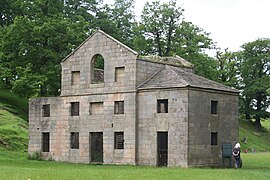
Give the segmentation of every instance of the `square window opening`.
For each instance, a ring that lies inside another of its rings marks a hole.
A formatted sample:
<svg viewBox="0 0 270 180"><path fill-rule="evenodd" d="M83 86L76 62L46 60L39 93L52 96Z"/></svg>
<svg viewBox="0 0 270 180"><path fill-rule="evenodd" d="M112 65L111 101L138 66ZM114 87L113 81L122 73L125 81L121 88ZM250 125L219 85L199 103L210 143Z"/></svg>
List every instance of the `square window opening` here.
<svg viewBox="0 0 270 180"><path fill-rule="evenodd" d="M161 100L157 100L157 113L168 113L168 99L159 99Z"/></svg>

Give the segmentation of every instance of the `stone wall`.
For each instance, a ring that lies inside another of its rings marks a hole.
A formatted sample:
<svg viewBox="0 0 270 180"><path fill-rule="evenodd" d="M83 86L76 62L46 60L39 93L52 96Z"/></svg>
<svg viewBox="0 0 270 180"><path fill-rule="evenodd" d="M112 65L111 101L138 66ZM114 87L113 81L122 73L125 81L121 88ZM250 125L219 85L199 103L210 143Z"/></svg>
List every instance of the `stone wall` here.
<svg viewBox="0 0 270 180"><path fill-rule="evenodd" d="M140 91L138 94L138 138L138 165L148 165L157 166L157 132L163 131L168 132L168 166L176 166L187 167L187 145L188 141L187 137L188 131L188 93L186 89L174 89L166 90L162 89L160 90L144 91ZM157 99L168 99L168 113L157 113Z"/></svg>
<svg viewBox="0 0 270 180"><path fill-rule="evenodd" d="M45 159L49 158L53 156L60 157L65 157L65 150L68 144L69 144L66 138L59 139L58 137L65 137L68 125L66 121L58 121L61 114L61 99L58 97L51 98L41 98L31 99L29 102L29 143L28 150L30 154L37 152L42 152L42 132L50 132L50 152L42 153L42 154ZM43 117L43 105L50 105L50 117ZM65 160L67 159L62 159Z"/></svg>
<svg viewBox="0 0 270 180"><path fill-rule="evenodd" d="M116 92L123 91L123 92L130 91L134 91L136 87L136 64L137 54L131 50L118 42L98 31L92 36L84 43L72 54L66 59L62 62L62 79L61 96L77 95L92 94L96 94ZM91 83L92 58L99 53L104 59L104 83L95 84ZM115 68L124 66L124 81L119 82L115 82ZM72 85L72 72L77 72L80 71L80 84L76 84Z"/></svg>
<svg viewBox="0 0 270 180"><path fill-rule="evenodd" d="M139 85L149 78L155 73L157 72L164 67L164 64L155 63L143 60L137 59L137 65L136 78L136 82L137 86Z"/></svg>
<svg viewBox="0 0 270 180"><path fill-rule="evenodd" d="M34 99L30 101L29 138L29 153L40 152L42 151L42 139L41 141L42 132L50 132L50 153L41 153L45 159L50 158L59 161L67 161L77 163L87 163L91 162L90 156L89 145L90 144L89 137L89 132L103 132L103 140L104 164L135 164L135 143L136 139L135 132L135 112L136 93L119 93L117 94L82 96L76 96L56 98L44 98ZM124 134L124 149L114 149L114 132L118 132L123 130ZM104 112L101 114L91 115L89 110L91 102L103 102L103 108ZM70 132L79 132L79 149L71 149L70 144ZM124 114L114 114L114 101L124 101ZM80 106L79 116L70 116L71 102L79 102ZM51 111L51 117L42 117L42 105L50 103Z"/></svg>
<svg viewBox="0 0 270 180"><path fill-rule="evenodd" d="M230 143L234 145L238 139L238 96L237 94L214 91L208 91L200 89L191 89L189 92L189 132L188 136L189 142L189 151L188 156L189 166L218 166L222 165L222 143ZM217 114L211 114L211 101L217 101L218 105ZM211 146L211 132L217 132L217 146Z"/></svg>
<svg viewBox="0 0 270 180"><path fill-rule="evenodd" d="M135 133L136 111L135 105L136 101L136 64L137 54L133 51L124 45L100 31L97 31L94 35L89 38L62 62L62 79L61 96L57 98L42 98L30 100L30 121L29 134L30 138L29 145L29 154L37 151L41 151L42 138L42 132L50 132L50 153L42 153L44 158L51 157L55 160L60 161L65 161L87 163L91 162L89 147L89 132L103 132L103 151L104 163L109 164L135 164L135 147L136 137ZM104 83L95 84L91 83L92 59L97 54L103 55L104 61ZM114 132L124 131L124 149L114 149ZM79 149L70 149L70 132L79 132ZM103 114L90 114L90 103L103 102ZM124 114L114 114L114 101L124 101ZM41 112L41 107L46 103L51 105L51 109L52 113L50 117L42 117ZM79 102L80 109L79 116L71 116L71 102ZM120 72L117 83L115 76L117 67Z"/></svg>

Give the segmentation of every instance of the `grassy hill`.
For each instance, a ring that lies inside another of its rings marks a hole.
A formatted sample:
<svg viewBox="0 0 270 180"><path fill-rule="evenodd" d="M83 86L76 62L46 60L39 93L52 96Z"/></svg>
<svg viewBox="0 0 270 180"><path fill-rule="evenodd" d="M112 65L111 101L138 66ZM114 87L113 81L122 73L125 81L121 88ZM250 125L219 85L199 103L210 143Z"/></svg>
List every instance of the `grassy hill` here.
<svg viewBox="0 0 270 180"><path fill-rule="evenodd" d="M263 152L267 151L270 152L270 140L269 142L270 136L270 130L269 132L270 124L270 120L262 120L261 123L263 127L264 127L262 132L258 133L255 129L254 124L252 121L240 120L240 125L239 129L240 129L239 133L239 137L242 151L246 150L249 152L254 152L255 149L257 153L258 152ZM246 138L246 141L244 141L244 138Z"/></svg>
<svg viewBox="0 0 270 180"><path fill-rule="evenodd" d="M0 151L3 150L14 151L27 152L28 136L28 124L27 120L28 108L28 101L17 97L8 91L0 89ZM244 120L240 120L240 125L239 140L241 144L241 149L243 150L247 149L248 153L255 149L258 152L262 152L266 151L270 152L270 140L269 142L270 136L270 121L268 120L262 121L263 126L265 127L263 133L257 133L254 127L253 122L248 122ZM246 143L243 142L244 136L246 139Z"/></svg>
<svg viewBox="0 0 270 180"><path fill-rule="evenodd" d="M19 98L15 96L8 91L6 90L0 89L0 150L19 151L23 151L23 152L27 151L28 137L28 124L27 120L28 108L28 104L27 100Z"/></svg>

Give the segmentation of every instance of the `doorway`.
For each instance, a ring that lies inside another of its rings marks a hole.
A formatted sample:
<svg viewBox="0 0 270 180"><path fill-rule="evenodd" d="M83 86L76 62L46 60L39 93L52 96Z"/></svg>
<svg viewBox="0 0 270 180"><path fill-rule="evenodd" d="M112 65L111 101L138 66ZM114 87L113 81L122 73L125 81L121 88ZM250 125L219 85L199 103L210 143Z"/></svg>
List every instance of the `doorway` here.
<svg viewBox="0 0 270 180"><path fill-rule="evenodd" d="M90 162L103 163L103 133L101 132L90 132L90 158L91 156Z"/></svg>
<svg viewBox="0 0 270 180"><path fill-rule="evenodd" d="M168 132L157 132L157 166L167 166L168 160Z"/></svg>

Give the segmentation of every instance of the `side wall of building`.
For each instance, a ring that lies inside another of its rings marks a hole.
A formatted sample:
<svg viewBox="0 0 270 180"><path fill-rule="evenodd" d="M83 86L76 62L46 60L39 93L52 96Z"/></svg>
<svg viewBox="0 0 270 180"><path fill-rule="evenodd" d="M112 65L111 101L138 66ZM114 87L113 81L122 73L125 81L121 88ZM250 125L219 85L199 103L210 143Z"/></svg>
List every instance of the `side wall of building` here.
<svg viewBox="0 0 270 180"><path fill-rule="evenodd" d="M164 67L167 64L153 62L145 60L137 59L137 63L136 68L137 66L136 75L136 83L137 87L139 85L148 79ZM185 71L188 72L193 73L193 69L191 68L187 68L179 67L175 66L175 67Z"/></svg>
<svg viewBox="0 0 270 180"><path fill-rule="evenodd" d="M237 142L238 138L238 96L237 94L214 91L198 90L194 89L189 91L189 132L188 136L189 142L188 166L218 166L222 165L222 144L226 143L230 143L233 145ZM217 102L217 110L216 114L211 114L211 101ZM217 145L211 145L211 132L216 136L217 134Z"/></svg>
<svg viewBox="0 0 270 180"><path fill-rule="evenodd" d="M67 154L66 150L69 144L69 141L67 141L67 138L64 138L68 130L68 125L67 121L63 121L60 119L61 115L61 101L60 97L55 97L51 98L41 98L31 99L29 103L29 141L28 150L29 154L38 153L42 153L42 156L46 159L53 157L58 157L65 162L65 157ZM49 144L49 152L42 152L42 137L42 133L50 133ZM50 113L49 117L44 117L44 110L43 105L50 105Z"/></svg>
<svg viewBox="0 0 270 180"><path fill-rule="evenodd" d="M168 166L174 166L187 167L187 155L188 151L187 146L188 141L187 137L188 131L188 90L178 89L170 89L166 90L162 89L158 90L144 91L140 91L138 94L138 125L138 165L149 165L156 166L158 162L157 157L157 132L168 132ZM168 99L168 113L157 113L157 100L162 99Z"/></svg>
<svg viewBox="0 0 270 180"><path fill-rule="evenodd" d="M165 66L163 64L155 63L147 61L137 59L137 67L136 78L136 82L137 86L139 85L149 78L155 73L157 72Z"/></svg>

